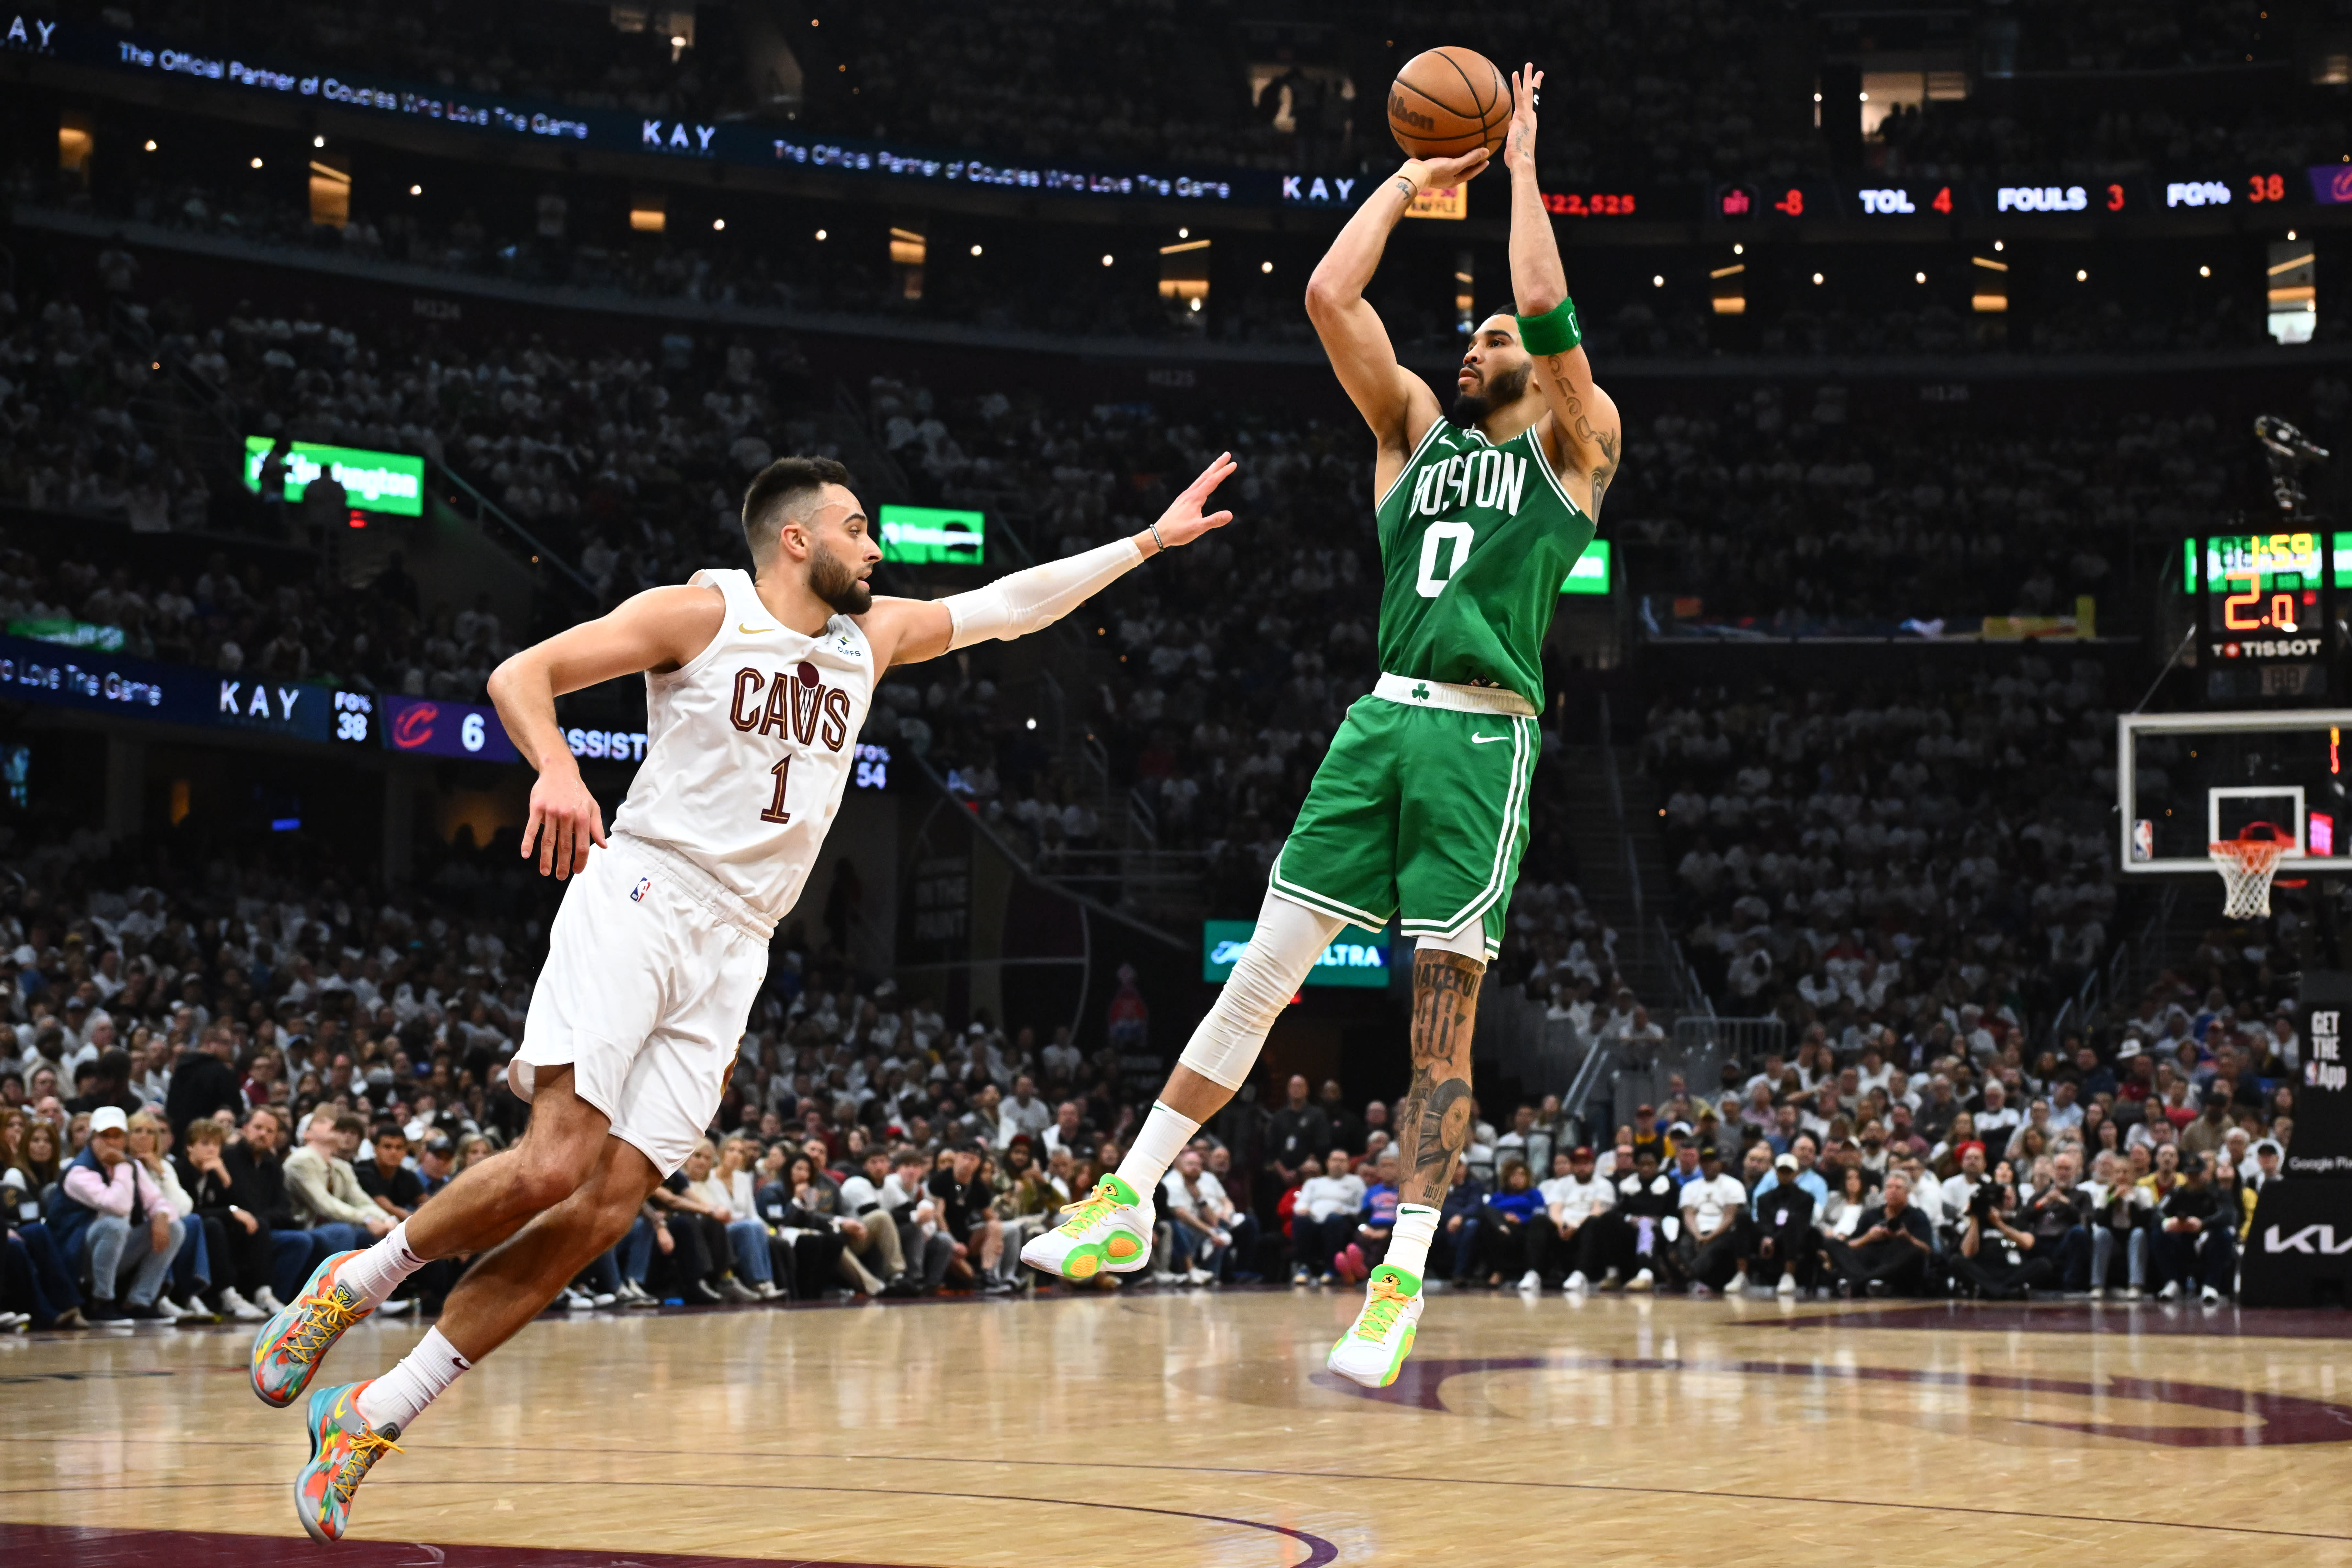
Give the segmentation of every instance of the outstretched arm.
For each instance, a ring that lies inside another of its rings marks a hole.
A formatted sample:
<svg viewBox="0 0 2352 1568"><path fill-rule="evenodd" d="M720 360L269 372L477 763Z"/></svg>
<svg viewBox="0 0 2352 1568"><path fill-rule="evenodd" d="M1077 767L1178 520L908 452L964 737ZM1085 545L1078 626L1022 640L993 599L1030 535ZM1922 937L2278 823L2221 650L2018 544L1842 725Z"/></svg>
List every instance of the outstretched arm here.
<svg viewBox="0 0 2352 1568"><path fill-rule="evenodd" d="M1342 386L1370 426L1379 444L1381 463L1401 467L1414 440L1441 412L1434 394L1422 379L1402 369L1378 314L1362 296L1379 265L1389 235L1418 192L1467 181L1486 166L1489 155L1483 147L1461 158L1408 161L1368 195L1344 226L1309 279L1306 308ZM1384 490L1394 477L1394 468L1376 466L1376 490Z"/></svg>
<svg viewBox="0 0 2352 1568"><path fill-rule="evenodd" d="M1121 541L1002 577L982 588L933 601L883 598L859 621L876 652L877 671L899 664L918 663L991 637L1009 640L1054 622L1160 550L1181 547L1231 521L1231 511L1203 512L1208 497L1237 467L1228 452L1220 456L1173 501L1154 526Z"/></svg>
<svg viewBox="0 0 2352 1568"><path fill-rule="evenodd" d="M1547 453L1574 498L1579 488L1588 488L1581 500L1589 515L1597 518L1605 491L1618 468L1622 424L1612 400L1594 384L1588 356L1580 343L1564 353L1535 356L1535 374L1550 413L1542 433ZM1512 186L1509 261L1518 314L1534 317L1554 310L1569 297L1557 242L1538 188L1535 155L1537 120L1535 100L1543 77L1530 64L1512 75L1515 108L1504 154Z"/></svg>
<svg viewBox="0 0 2352 1568"><path fill-rule="evenodd" d="M590 847L605 844L600 807L583 783L555 717L554 698L617 677L655 669L676 669L696 658L715 638L724 616L724 597L716 588L684 585L656 588L635 595L601 618L576 626L510 657L491 674L487 688L507 732L524 760L538 771L520 851L526 859L537 853L541 873L562 879L585 866Z"/></svg>

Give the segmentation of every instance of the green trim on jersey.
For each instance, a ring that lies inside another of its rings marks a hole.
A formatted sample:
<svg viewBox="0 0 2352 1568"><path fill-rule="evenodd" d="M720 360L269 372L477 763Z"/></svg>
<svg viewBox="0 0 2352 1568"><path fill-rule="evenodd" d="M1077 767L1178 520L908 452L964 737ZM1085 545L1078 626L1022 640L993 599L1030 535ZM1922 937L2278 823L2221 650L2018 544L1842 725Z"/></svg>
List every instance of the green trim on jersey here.
<svg viewBox="0 0 2352 1568"><path fill-rule="evenodd" d="M1540 649L1558 605L1559 587L1595 533L1594 521L1569 498L1533 427L1500 443L1440 417L1425 431L1399 475L1376 505L1376 521L1384 576L1378 638L1381 668L1394 674L1455 684L1502 686L1543 707Z"/></svg>

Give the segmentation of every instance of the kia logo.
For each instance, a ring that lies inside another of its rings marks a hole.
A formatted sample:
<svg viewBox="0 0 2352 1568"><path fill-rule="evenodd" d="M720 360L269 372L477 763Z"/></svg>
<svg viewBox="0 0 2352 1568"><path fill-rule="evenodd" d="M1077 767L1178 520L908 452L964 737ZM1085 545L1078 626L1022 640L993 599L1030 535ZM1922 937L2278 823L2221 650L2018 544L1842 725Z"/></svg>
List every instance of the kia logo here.
<svg viewBox="0 0 2352 1568"><path fill-rule="evenodd" d="M2264 1252L2272 1254L2289 1252L2322 1256L2340 1256L2352 1251L2352 1237L2337 1243L2332 1225L2320 1224L2304 1226L2289 1235L2282 1236L2281 1227L2275 1225L2268 1226L2263 1237Z"/></svg>
<svg viewBox="0 0 2352 1568"><path fill-rule="evenodd" d="M437 705L428 702L407 708L394 720L391 731L392 742L397 749L413 750L425 746L431 741L439 710Z"/></svg>

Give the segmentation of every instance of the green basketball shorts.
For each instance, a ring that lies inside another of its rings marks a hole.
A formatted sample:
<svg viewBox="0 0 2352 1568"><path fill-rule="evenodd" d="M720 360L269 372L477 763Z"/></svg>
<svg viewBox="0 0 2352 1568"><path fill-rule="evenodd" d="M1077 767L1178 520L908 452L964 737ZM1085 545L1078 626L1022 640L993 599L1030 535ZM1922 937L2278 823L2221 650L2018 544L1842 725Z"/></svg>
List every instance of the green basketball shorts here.
<svg viewBox="0 0 2352 1568"><path fill-rule="evenodd" d="M1353 703L1336 734L1271 874L1272 889L1296 902L1376 931L1401 910L1402 933L1418 938L1443 936L1481 920L1487 959L1498 952L1510 894L1528 837L1529 795L1540 740L1531 704L1511 692L1383 675L1374 693Z"/></svg>

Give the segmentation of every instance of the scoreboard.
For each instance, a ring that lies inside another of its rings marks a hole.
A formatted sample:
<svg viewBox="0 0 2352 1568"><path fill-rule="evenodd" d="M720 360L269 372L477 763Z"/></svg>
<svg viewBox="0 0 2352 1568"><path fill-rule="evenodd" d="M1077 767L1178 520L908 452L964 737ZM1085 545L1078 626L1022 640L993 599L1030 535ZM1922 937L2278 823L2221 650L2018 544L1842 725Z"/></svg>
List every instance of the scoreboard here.
<svg viewBox="0 0 2352 1568"><path fill-rule="evenodd" d="M2333 592L2352 586L2352 532L2282 531L2270 533L2213 536L2183 542L2183 588L2201 597L2205 638L2211 658L2219 661L2315 658L2324 651Z"/></svg>

